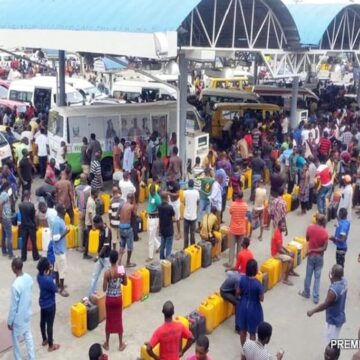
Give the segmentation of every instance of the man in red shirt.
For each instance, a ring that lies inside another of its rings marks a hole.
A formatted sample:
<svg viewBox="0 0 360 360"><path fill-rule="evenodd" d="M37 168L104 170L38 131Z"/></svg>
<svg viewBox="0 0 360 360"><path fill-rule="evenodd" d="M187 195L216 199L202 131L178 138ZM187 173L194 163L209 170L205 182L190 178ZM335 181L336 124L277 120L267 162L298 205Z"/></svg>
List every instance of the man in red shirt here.
<svg viewBox="0 0 360 360"><path fill-rule="evenodd" d="M327 131L324 131L323 137L321 139L320 137L319 146L319 158L323 161L327 161L328 158L330 153L331 147L332 146L331 142L328 138L329 136Z"/></svg>
<svg viewBox="0 0 360 360"><path fill-rule="evenodd" d="M286 224L284 220L280 220L277 227L274 232L271 242L271 254L273 258L279 259L282 263L286 263L286 268L284 276L282 282L287 285L293 285L293 283L288 279L289 275L295 276L299 276L294 270L294 254L283 246L283 238L282 233L286 231Z"/></svg>
<svg viewBox="0 0 360 360"><path fill-rule="evenodd" d="M323 265L323 257L324 253L327 248L328 240L329 236L327 231L325 228L326 224L326 220L325 216L321 214L317 214L316 219L316 224L311 224L307 229L306 235L306 239L308 242L308 253L306 273L304 284L304 290L298 294L306 298L310 298L310 289L312 277L313 273L314 275L313 300L316 305L319 301L319 296L320 282L321 272Z"/></svg>
<svg viewBox="0 0 360 360"><path fill-rule="evenodd" d="M242 245L242 250L238 253L237 258L237 262L233 270L243 274L245 274L246 270L246 266L249 260L254 259L254 255L250 249L248 249L250 243L250 239L247 237L245 237L242 242L241 247Z"/></svg>
<svg viewBox="0 0 360 360"><path fill-rule="evenodd" d="M234 265L235 251L236 249L236 254L239 252L243 237L247 234L247 227L246 214L248 210L248 205L243 199L243 192L240 190L236 196L235 201L231 203L229 211L230 215L230 224L229 231L230 235L229 240L230 240L229 247L229 262L223 265L228 268L232 268Z"/></svg>
<svg viewBox="0 0 360 360"><path fill-rule="evenodd" d="M332 176L331 172L329 168L326 164L320 164L320 162L317 162L317 172L316 174L319 179L321 186L318 192L317 196L317 200L318 212L321 214L325 215L326 199L326 198L329 194L331 190L333 185Z"/></svg>
<svg viewBox="0 0 360 360"><path fill-rule="evenodd" d="M158 327L153 334L147 346L147 352L154 360L179 360L191 346L195 340L192 334L182 323L174 321L172 318L174 314L174 306L171 301L167 301L163 306L163 312L165 319L164 324ZM158 356L152 351L157 344L160 344L160 355ZM180 351L182 339L186 339L188 340L184 348Z"/></svg>

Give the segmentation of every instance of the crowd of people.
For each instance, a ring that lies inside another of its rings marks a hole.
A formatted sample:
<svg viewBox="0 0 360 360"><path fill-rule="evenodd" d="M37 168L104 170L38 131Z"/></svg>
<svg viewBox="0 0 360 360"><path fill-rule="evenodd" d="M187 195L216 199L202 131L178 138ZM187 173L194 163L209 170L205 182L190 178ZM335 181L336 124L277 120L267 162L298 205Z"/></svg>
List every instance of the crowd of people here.
<svg viewBox="0 0 360 360"><path fill-rule="evenodd" d="M105 215L102 197L105 191L101 169L102 147L95 134L83 138L81 153L82 174L76 180L67 161L66 143L62 143L56 159L49 158L49 149L45 121L24 115L7 124L20 127L21 143L16 149L15 161L3 166L1 172L0 210L2 229L2 253L10 258L16 279L12 287L12 297L8 325L12 332L15 358L20 360L19 339L25 337L29 359L35 358L30 329L32 278L22 272L23 263L27 260L27 243L31 241L33 261L38 261L38 283L40 288L41 330L43 345L53 352L60 347L53 341L53 327L56 310L54 295L69 296L65 281L67 274L66 237L71 229L65 224L66 216L73 225L75 212L79 213L79 250L85 260L93 259L89 252L90 237L94 229L99 230L99 244L94 271L89 286L89 300L96 294L98 281L104 271L102 289L106 294L106 308L107 312L105 350L109 350L109 335L114 333L119 335L119 350L124 351L121 284L127 285L126 269L137 266L132 260L139 229L139 204L144 191L148 193L146 204L148 255L144 261L151 262L157 257L164 260L173 252L173 241L183 240L183 248L195 243L197 237L218 247L221 240L216 234L225 222L224 212L229 212L228 242L227 279L221 287L221 295L236 306L235 329L239 332L245 360L269 358L265 345L270 341L271 325L265 322L261 303L264 299L264 288L256 278L258 271L256 256L252 249L253 232L259 231L258 240L263 241L265 228L270 230L269 256L279 259L284 265L282 283L293 286L290 276L299 276L294 270L294 255L283 243L288 231L288 205L284 195L290 195L292 204L300 204L299 217L317 205L314 222L306 229L306 239L309 247L303 291L298 294L307 300L311 296L316 307L308 312L309 317L320 311L326 311L327 341L339 338L341 328L345 321L347 282L344 276L344 267L351 222L360 213L352 214L352 209L360 203L360 169L359 165L360 115L348 109L320 116L311 113L308 123L302 122L291 132L286 114L259 118L259 114L250 114L246 128L240 127L235 140L228 152L220 152L214 144L204 159L196 158L193 167L185 170L176 143L172 144L169 156L164 158L156 142L156 134L152 134L146 146L139 146L138 142L114 139L113 157L114 167L121 175L112 188L109 213ZM170 330L178 344L181 338L188 338L187 349L193 342L192 334L173 322L174 306L168 301L163 308L166 323L155 332L147 346L150 356L157 358L152 349L158 344L169 343L168 336ZM319 288L324 255L329 240L336 244L336 256L330 278L331 284L325 301L320 304ZM51 240L46 257L40 258L36 242L36 232L39 227L50 228ZM12 246L12 224L18 224L21 239L21 258L14 258ZM207 354L209 343L204 336L197 341L197 354L189 359L211 359ZM41 184L35 191L37 207L34 203L32 187L35 172L39 173ZM337 225L334 233L325 225L337 217ZM175 349L169 345L160 348L173 354ZM12 131L9 125L7 135L10 143ZM160 355L161 359L172 359L171 355ZM311 281L314 274L314 285L311 293ZM280 360L284 354L280 352L276 356ZM213 260L220 260L218 253ZM246 199L246 187L250 196ZM91 352L99 350L95 345Z"/></svg>

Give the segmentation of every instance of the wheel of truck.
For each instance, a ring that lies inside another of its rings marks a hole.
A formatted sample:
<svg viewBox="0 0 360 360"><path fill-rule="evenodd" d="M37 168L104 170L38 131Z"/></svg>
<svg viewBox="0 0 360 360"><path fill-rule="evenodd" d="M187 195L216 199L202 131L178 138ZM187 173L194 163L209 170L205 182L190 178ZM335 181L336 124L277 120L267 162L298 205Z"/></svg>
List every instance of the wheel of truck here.
<svg viewBox="0 0 360 360"><path fill-rule="evenodd" d="M103 180L111 180L113 175L113 162L112 158L108 157L106 158L104 158L101 162L101 168Z"/></svg>

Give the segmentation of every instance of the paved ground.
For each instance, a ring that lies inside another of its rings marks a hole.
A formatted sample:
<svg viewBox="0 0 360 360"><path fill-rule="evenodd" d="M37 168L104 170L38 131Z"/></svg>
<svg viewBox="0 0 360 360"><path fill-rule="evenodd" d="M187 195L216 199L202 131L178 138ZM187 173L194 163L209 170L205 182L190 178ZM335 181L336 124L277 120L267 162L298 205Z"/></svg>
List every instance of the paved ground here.
<svg viewBox="0 0 360 360"><path fill-rule="evenodd" d="M290 287L280 284L265 294L265 299L263 304L265 319L273 325L273 337L269 347L273 353L282 348L286 351L284 359L293 360L303 359L316 360L323 359L324 342L325 313L318 314L309 319L305 312L313 307L311 301L298 297L297 292L302 289L306 263L302 263L297 270L301 276L294 279L295 286ZM221 261L208 268L199 270L187 279L164 289L159 293L151 295L146 301L137 303L124 311L125 340L128 348L120 355L116 350L118 341L114 336L110 342L110 359L135 360L139 354L140 345L150 337L155 327L162 323L161 306L169 298L175 303L176 314L185 315L198 307L202 299L218 289L224 278L224 269ZM104 338L104 322L98 328L81 338L76 338L71 335L69 310L72 304L78 302L82 297L87 295L91 275L94 265L92 261L82 259L81 254L74 250L68 252L69 274L66 280L70 294L70 298L57 297L57 311L54 329L55 341L61 344L61 349L55 353L50 354L41 347L41 338L39 326L38 285L34 283L32 328L38 359L86 359L89 346L95 342L102 342ZM349 282L349 291L347 305L347 321L342 330L342 338L356 338L359 325L360 311L359 302L359 264L356 259L360 249L358 236L360 229L359 221L354 218L352 226L346 263L346 276ZM231 317L210 335L211 347L210 353L215 360L238 360L240 356L239 336L234 333L234 318ZM9 259L0 257L1 280L0 285L0 321L6 320L10 298L10 287L14 277L10 269ZM310 220L310 214L302 216L295 212L288 216L289 234L286 240L290 241L294 236L303 235ZM270 231L265 232L264 241L257 241L257 230L252 239L251 247L259 263L269 257L270 249ZM330 244L325 256L325 263L321 280L321 300L325 297L329 283L328 273L335 260L334 246ZM141 266L147 256L147 240L146 233L142 233L141 240L135 246L134 261ZM25 265L25 271L35 276L35 263L30 259ZM7 360L13 358L12 353L0 354L1 359ZM347 360L351 358L352 352L343 352L341 359ZM175 242L175 250L181 249L182 242ZM329 223L328 228L333 233L334 223Z"/></svg>

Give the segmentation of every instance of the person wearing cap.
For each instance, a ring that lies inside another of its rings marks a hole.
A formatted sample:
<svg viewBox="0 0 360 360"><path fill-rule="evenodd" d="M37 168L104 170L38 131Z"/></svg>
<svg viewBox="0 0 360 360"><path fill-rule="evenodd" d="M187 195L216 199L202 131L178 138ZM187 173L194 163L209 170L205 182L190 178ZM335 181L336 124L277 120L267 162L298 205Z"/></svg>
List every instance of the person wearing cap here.
<svg viewBox="0 0 360 360"><path fill-rule="evenodd" d="M339 218L339 213L342 208L346 209L347 211L347 220L351 222L352 212L353 188L351 184L352 180L350 175L344 175L342 178L344 185L344 187L342 191L338 208L338 216Z"/></svg>
<svg viewBox="0 0 360 360"><path fill-rule="evenodd" d="M147 351L151 358L155 359L166 360L166 359L179 360L190 347L191 347L195 340L190 330L189 330L180 322L173 320L174 310L174 304L170 301L166 301L162 310L165 320L163 324L156 329L147 345ZM160 346L160 352L159 356L155 354L153 350L158 343ZM181 340L186 338L187 342L183 348L179 352L179 345L183 341Z"/></svg>
<svg viewBox="0 0 360 360"><path fill-rule="evenodd" d="M325 216L321 214L316 214L316 224L312 224L308 226L306 234L306 239L308 243L308 254L307 263L306 274L304 282L304 290L298 294L305 298L310 298L310 289L312 277L314 273L313 301L316 305L319 301L319 297L320 283L321 271L323 267L323 255L327 248L329 236L328 232L325 227L326 225L326 220Z"/></svg>
<svg viewBox="0 0 360 360"><path fill-rule="evenodd" d="M211 170L208 166L204 170L204 175L200 180L200 188L199 192L200 196L198 208L197 220L198 224L198 231L200 231L200 226L203 216L203 212L209 213L211 207L209 198L211 194L212 186L214 182L214 178L211 175Z"/></svg>

